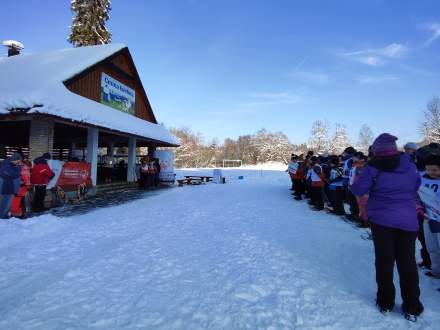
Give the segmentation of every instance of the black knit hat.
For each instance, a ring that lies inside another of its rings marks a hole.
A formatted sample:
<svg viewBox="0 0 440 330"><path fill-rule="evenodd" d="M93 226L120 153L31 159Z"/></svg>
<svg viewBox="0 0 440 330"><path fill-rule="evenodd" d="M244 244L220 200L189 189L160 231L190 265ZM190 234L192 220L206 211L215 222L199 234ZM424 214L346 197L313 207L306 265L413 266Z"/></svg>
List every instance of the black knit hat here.
<svg viewBox="0 0 440 330"><path fill-rule="evenodd" d="M351 147L347 147L344 151L344 153L352 155L353 153L354 155L355 150L354 148L350 146Z"/></svg>
<svg viewBox="0 0 440 330"><path fill-rule="evenodd" d="M425 165L433 165L440 166L440 156L438 155L432 155L428 157L425 162Z"/></svg>
<svg viewBox="0 0 440 330"><path fill-rule="evenodd" d="M50 160L52 158L51 154L47 152L46 154L45 152L42 156L43 159Z"/></svg>

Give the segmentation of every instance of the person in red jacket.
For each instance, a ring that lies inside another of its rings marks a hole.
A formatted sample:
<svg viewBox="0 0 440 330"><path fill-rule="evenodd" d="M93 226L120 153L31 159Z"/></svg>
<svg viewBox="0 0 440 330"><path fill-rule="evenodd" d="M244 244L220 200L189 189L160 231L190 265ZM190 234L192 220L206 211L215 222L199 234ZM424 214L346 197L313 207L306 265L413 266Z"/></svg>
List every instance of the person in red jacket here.
<svg viewBox="0 0 440 330"><path fill-rule="evenodd" d="M25 210L27 209L28 193L31 188L31 165L25 156L23 156L23 159L20 164L21 168L20 179L20 186L17 194L14 196L11 207L11 215L20 218L25 218L26 214Z"/></svg>
<svg viewBox="0 0 440 330"><path fill-rule="evenodd" d="M32 169L31 176L31 182L34 186L33 212L39 212L45 209L44 205L44 201L46 193L46 186L54 176L53 172L47 164L47 160L52 158L48 152L42 155L44 156L39 157L34 160L34 165Z"/></svg>

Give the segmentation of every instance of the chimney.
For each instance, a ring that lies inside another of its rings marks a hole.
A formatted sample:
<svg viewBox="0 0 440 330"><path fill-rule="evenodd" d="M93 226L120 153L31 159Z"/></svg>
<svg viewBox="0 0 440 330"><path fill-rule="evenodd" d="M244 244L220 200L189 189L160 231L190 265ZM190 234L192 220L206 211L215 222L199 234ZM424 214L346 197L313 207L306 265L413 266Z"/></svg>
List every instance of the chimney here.
<svg viewBox="0 0 440 330"><path fill-rule="evenodd" d="M24 48L23 44L20 43L20 42L13 40L6 40L1 43L8 49L8 57L19 55L21 50Z"/></svg>

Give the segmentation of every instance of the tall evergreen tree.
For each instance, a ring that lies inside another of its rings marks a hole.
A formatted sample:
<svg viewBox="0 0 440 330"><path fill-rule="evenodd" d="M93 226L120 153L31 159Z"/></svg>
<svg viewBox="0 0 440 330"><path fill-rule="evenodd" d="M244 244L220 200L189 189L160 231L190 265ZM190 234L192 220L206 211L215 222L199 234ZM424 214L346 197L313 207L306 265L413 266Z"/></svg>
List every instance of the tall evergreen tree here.
<svg viewBox="0 0 440 330"><path fill-rule="evenodd" d="M76 13L72 20L71 31L68 40L73 46L78 47L92 45L106 44L111 42L111 34L107 29L105 24L109 18L110 4L110 0L71 0L71 10Z"/></svg>

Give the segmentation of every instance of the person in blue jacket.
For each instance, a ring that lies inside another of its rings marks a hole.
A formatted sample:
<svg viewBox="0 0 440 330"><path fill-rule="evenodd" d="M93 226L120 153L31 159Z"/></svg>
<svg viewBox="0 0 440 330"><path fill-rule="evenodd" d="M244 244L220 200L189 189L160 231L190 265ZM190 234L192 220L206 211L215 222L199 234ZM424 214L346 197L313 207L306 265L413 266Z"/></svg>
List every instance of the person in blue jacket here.
<svg viewBox="0 0 440 330"><path fill-rule="evenodd" d="M10 208L15 193L17 193L20 186L20 172L21 170L19 164L22 159L22 155L15 153L10 157L3 161L0 166L0 219L5 219L9 218L9 214Z"/></svg>

